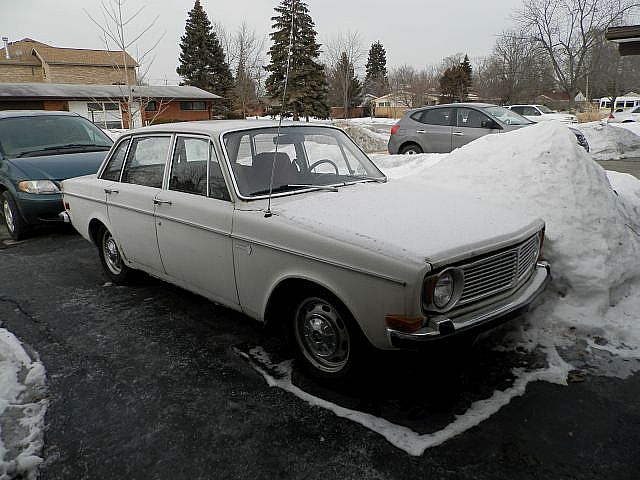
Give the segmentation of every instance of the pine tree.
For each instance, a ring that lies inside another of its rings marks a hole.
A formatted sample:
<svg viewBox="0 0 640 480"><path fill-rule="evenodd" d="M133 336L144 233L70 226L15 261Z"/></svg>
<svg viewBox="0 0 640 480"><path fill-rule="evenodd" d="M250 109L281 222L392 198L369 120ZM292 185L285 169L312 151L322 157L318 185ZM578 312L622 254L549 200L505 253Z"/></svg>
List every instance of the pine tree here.
<svg viewBox="0 0 640 480"><path fill-rule="evenodd" d="M216 113L225 113L230 110L233 78L222 47L199 0L196 0L193 9L189 12L185 28L185 34L181 37L179 63L176 71L183 79L182 85L189 85L197 87L223 97L223 99L214 106Z"/></svg>
<svg viewBox="0 0 640 480"><path fill-rule="evenodd" d="M445 70L445 71L440 79L440 86L442 94L450 98L451 101L457 100L461 102L466 100L468 95L469 89L472 84L472 68L467 54L462 62Z"/></svg>
<svg viewBox="0 0 640 480"><path fill-rule="evenodd" d="M273 43L269 51L271 62L265 68L269 73L265 85L268 96L282 103L284 90L293 13L293 26L292 43L286 97L281 108L284 115L291 114L294 120L298 120L300 116L327 118L329 111L327 104L327 82L324 67L317 61L320 54L320 46L316 41L315 27L306 4L300 0L283 0L275 9L276 15L272 18L274 31L270 35Z"/></svg>
<svg viewBox="0 0 640 480"><path fill-rule="evenodd" d="M360 104L362 99L362 85L356 76L353 64L349 59L346 52L342 52L339 60L332 72L329 78L332 105L341 105L343 108L344 118L348 118L349 109Z"/></svg>
<svg viewBox="0 0 640 480"><path fill-rule="evenodd" d="M388 93L389 89L389 85L386 64L386 52L384 47L379 40L371 45L366 66L365 87L368 93L378 96Z"/></svg>

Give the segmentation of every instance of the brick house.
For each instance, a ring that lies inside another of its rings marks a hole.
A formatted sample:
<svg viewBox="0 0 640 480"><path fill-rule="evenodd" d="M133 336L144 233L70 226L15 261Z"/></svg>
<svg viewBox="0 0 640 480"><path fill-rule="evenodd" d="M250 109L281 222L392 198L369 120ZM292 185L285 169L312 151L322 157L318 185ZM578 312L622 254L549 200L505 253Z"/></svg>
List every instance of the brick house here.
<svg viewBox="0 0 640 480"><path fill-rule="evenodd" d="M0 83L45 83L68 84L127 84L127 76L130 84L138 83L136 70L138 65L132 57L121 51L93 50L54 47L32 39L27 38L11 43L4 37L4 47L0 49Z"/></svg>
<svg viewBox="0 0 640 480"><path fill-rule="evenodd" d="M31 83L0 83L0 110L58 110L75 112L91 120L99 126L105 128L129 128L128 100L128 88L123 85L95 85L73 84ZM134 126L175 121L206 120L212 118L212 107L221 97L192 86L132 86Z"/></svg>

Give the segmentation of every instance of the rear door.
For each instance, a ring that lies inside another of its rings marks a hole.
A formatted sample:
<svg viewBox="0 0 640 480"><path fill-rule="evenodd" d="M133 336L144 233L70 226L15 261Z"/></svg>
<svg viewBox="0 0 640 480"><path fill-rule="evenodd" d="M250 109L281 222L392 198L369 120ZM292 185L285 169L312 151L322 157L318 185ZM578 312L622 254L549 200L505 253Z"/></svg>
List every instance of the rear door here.
<svg viewBox="0 0 640 480"><path fill-rule="evenodd" d="M113 236L117 241L125 258L134 263L144 267L152 273L157 272L161 274L164 272L158 249L154 214L156 196L161 192L165 167L171 141L171 135L135 136L131 141L120 182L105 189L107 200L107 210Z"/></svg>
<svg viewBox="0 0 640 480"><path fill-rule="evenodd" d="M159 250L163 265L167 274L183 283L190 289L226 305L237 305L238 301L234 271L231 232L234 207L215 151L207 136L178 135L175 141L168 178L168 186L156 198L156 226Z"/></svg>
<svg viewBox="0 0 640 480"><path fill-rule="evenodd" d="M452 148L458 148L476 139L488 134L496 131L488 127L493 124L490 118L480 111L470 108L457 107L456 110L456 123L452 133Z"/></svg>
<svg viewBox="0 0 640 480"><path fill-rule="evenodd" d="M452 149L452 140L451 136L452 132L453 111L453 107L437 107L423 110L413 117L419 123L416 129L416 133L420 145L423 151L427 153L449 153Z"/></svg>

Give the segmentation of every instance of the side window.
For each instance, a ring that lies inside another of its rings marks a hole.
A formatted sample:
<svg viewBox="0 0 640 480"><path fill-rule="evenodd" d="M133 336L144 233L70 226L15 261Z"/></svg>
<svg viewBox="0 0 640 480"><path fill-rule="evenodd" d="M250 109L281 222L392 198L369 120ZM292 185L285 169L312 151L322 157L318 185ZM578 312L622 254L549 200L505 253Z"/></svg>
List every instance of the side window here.
<svg viewBox="0 0 640 480"><path fill-rule="evenodd" d="M158 188L162 187L163 174L170 143L170 137L166 136L156 136L152 137L139 137L132 140L127 160L122 176L122 182Z"/></svg>
<svg viewBox="0 0 640 480"><path fill-rule="evenodd" d="M526 107L525 114L525 115L534 116L539 116L541 115L540 111L537 108L533 107Z"/></svg>
<svg viewBox="0 0 640 480"><path fill-rule="evenodd" d="M422 114L420 121L423 123L434 125L448 126L451 125L452 108L436 108L434 109L425 110Z"/></svg>
<svg viewBox="0 0 640 480"><path fill-rule="evenodd" d="M457 127L482 128L488 128L482 124L489 120L485 115L478 111L473 109L467 108L457 108Z"/></svg>
<svg viewBox="0 0 640 480"><path fill-rule="evenodd" d="M176 142L172 160L171 172L169 180L169 189L182 192L195 194L206 196L207 190L207 166L209 151L209 141L206 139L187 137L178 137Z"/></svg>
<svg viewBox="0 0 640 480"><path fill-rule="evenodd" d="M129 145L130 141L129 139L123 141L117 146L101 176L103 180L120 181L120 175L125 158L128 145Z"/></svg>
<svg viewBox="0 0 640 480"><path fill-rule="evenodd" d="M515 107L511 107L511 110L519 114L523 115L525 110L525 107L521 106L513 106Z"/></svg>
<svg viewBox="0 0 640 480"><path fill-rule="evenodd" d="M222 172L221 167L212 144L210 144L209 167L209 196L216 199L230 201L230 197Z"/></svg>

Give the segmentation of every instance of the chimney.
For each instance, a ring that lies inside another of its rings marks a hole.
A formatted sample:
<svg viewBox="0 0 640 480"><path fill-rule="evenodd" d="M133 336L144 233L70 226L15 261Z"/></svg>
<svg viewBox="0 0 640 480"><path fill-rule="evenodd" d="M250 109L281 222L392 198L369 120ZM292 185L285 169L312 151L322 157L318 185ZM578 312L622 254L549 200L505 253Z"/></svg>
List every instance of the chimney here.
<svg viewBox="0 0 640 480"><path fill-rule="evenodd" d="M10 52L9 53L8 37L5 36L1 38L4 44L5 54L6 59L11 59Z"/></svg>

